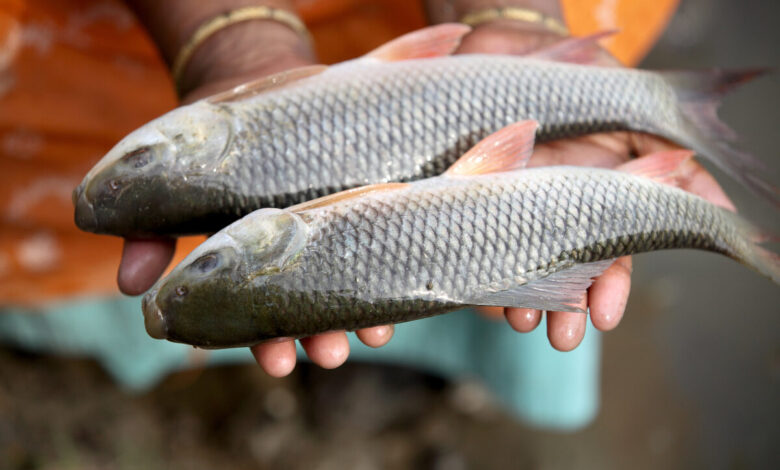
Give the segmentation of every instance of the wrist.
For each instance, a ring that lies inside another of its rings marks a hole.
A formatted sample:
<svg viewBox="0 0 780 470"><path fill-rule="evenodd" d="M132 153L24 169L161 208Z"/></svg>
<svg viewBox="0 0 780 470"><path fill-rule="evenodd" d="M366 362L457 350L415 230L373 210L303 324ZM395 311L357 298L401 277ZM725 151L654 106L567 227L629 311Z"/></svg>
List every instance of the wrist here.
<svg viewBox="0 0 780 470"><path fill-rule="evenodd" d="M286 25L274 20L252 19L234 23L220 29L196 46L183 68L178 85L180 95L191 101L193 94L202 94L201 89L208 88L218 91L217 85L221 84L224 89L250 79L302 65L308 65L316 60L310 41ZM141 23L146 27L165 61L171 67L182 49L191 39L201 25L224 13L249 6L265 6L275 9L295 12L289 0L222 0L218 2L193 2L189 0L128 0L128 4L136 13Z"/></svg>
<svg viewBox="0 0 780 470"><path fill-rule="evenodd" d="M477 26L463 40L457 52L462 53L482 53L486 52L500 54L521 55L545 48L547 46L560 42L562 38L560 34L541 28L530 27L527 23L508 20L497 20Z"/></svg>
<svg viewBox="0 0 780 470"><path fill-rule="evenodd" d="M497 8L514 7L527 9L535 11L547 17L552 18L562 23L564 20L561 6L559 0L426 0L426 6L429 20L433 23L456 22L468 14L487 9Z"/></svg>
<svg viewBox="0 0 780 470"><path fill-rule="evenodd" d="M250 21L243 23L235 24L217 33L202 44L194 54L184 69L178 86L182 97L189 101L219 92L253 79L290 69L315 63L316 59L308 40L304 38L284 25L271 21Z"/></svg>

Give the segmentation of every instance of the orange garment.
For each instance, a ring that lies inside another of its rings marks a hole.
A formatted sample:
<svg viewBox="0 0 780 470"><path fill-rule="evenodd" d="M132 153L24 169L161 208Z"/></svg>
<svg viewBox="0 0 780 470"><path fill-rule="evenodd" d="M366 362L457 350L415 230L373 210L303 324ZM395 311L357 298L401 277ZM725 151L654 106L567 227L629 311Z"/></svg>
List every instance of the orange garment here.
<svg viewBox="0 0 780 470"><path fill-rule="evenodd" d="M84 233L75 228L70 193L87 171L118 140L133 129L177 105L169 74L149 39L125 6L117 0L71 0L65 3L42 0L0 0L0 304L35 304L69 296L117 293L115 278L121 251L121 239ZM320 59L326 63L339 62L364 53L394 37L425 25L425 18L418 0L297 0L298 11L312 32ZM672 13L678 0L563 0L566 19L573 34L578 35L616 28L622 32L606 43L612 52L627 64L635 64L650 47ZM180 241L176 257L178 261L203 238L193 237Z"/></svg>

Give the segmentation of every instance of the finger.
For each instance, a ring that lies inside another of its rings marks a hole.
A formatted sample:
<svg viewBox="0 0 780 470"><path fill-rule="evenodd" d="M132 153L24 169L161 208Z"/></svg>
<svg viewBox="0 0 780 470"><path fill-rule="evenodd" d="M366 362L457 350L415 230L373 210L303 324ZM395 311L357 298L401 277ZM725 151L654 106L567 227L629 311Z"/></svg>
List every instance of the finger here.
<svg viewBox="0 0 780 470"><path fill-rule="evenodd" d="M520 308L507 308L505 311L505 317L510 326L515 330L522 333L527 333L533 331L539 324L541 320L541 311L532 309Z"/></svg>
<svg viewBox="0 0 780 470"><path fill-rule="evenodd" d="M632 258L627 256L618 259L600 276L596 278L589 290L588 295L591 320L595 327L602 331L608 331L616 327L623 317L631 286Z"/></svg>
<svg viewBox="0 0 780 470"><path fill-rule="evenodd" d="M548 312L547 321L547 332L549 341L554 348L560 351L570 351L577 347L583 339L585 331L587 315L583 313L571 312L552 311ZM585 294L579 308L586 309L588 298L587 294Z"/></svg>
<svg viewBox="0 0 780 470"><path fill-rule="evenodd" d="M337 332L330 332L301 339L300 342L310 359L316 364L326 369L332 369L340 366L345 362L349 354L349 344L345 331L339 331Z"/></svg>
<svg viewBox="0 0 780 470"><path fill-rule="evenodd" d="M383 325L369 328L365 328L357 331L356 334L361 341L366 345L373 348L377 348L383 346L389 342L393 335L394 331L394 325Z"/></svg>
<svg viewBox="0 0 780 470"><path fill-rule="evenodd" d="M668 140L658 136L646 133L638 132L628 132L626 135L628 139L629 151L635 155L640 156L658 152L673 150L678 150L682 148L678 145Z"/></svg>
<svg viewBox="0 0 780 470"><path fill-rule="evenodd" d="M504 316L504 307L483 306L475 307L476 311L482 315L492 320L501 320Z"/></svg>
<svg viewBox="0 0 780 470"><path fill-rule="evenodd" d="M126 239L118 272L117 281L120 291L128 295L139 295L149 289L163 273L173 257L175 251L176 239Z"/></svg>
<svg viewBox="0 0 780 470"><path fill-rule="evenodd" d="M283 339L279 341L262 343L250 348L253 355L259 366L268 374L273 377L283 377L291 373L295 366L296 362L296 351L294 339Z"/></svg>

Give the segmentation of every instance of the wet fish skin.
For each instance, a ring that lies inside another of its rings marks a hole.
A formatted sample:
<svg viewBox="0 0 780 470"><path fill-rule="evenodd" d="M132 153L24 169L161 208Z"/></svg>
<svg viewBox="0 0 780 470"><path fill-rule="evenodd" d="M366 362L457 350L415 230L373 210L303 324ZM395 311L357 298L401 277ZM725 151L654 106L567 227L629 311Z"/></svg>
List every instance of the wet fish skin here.
<svg viewBox="0 0 780 470"><path fill-rule="evenodd" d="M407 321L472 305L522 306L558 310L575 305L588 283L616 257L668 248L693 248L722 253L764 273L780 284L777 261L766 263L765 253L751 242L751 228L737 216L691 194L636 176L608 170L568 167L548 167L462 178L446 176L415 182L402 189L378 192L299 212L263 208L224 229L205 242L148 293L143 301L147 329L152 336L207 347L227 347L254 344L276 337L301 337L332 330L352 330L369 326Z"/></svg>
<svg viewBox="0 0 780 470"><path fill-rule="evenodd" d="M240 205L231 205L231 190L213 163L230 147L231 132L225 115L204 101L176 109L138 129L121 141L87 173L82 182L73 192L76 225L84 231L122 235L151 236L169 234L165 227L176 227L172 234L201 233L205 227L225 226L241 214Z"/></svg>
<svg viewBox="0 0 780 470"><path fill-rule="evenodd" d="M389 62L361 59L333 66L316 75L242 100L215 102L205 100L172 111L127 136L87 176L74 193L77 225L87 231L119 235L184 234L214 232L226 223L261 207L284 207L352 187L387 181L411 181L440 174L478 140L512 122L533 117L541 123L537 138L543 141L604 131L631 130L657 134L711 156L712 152L693 131L681 108L677 93L667 76L644 71L578 65L512 56L472 55ZM150 148L159 149L148 164L139 167L122 164L129 154ZM111 183L121 181L121 191L114 190Z"/></svg>

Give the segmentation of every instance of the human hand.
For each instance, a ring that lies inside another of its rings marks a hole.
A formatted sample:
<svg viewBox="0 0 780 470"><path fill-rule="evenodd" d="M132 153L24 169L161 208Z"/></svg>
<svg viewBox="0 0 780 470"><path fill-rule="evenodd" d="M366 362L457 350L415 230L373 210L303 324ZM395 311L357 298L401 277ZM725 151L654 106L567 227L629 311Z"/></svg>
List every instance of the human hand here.
<svg viewBox="0 0 780 470"><path fill-rule="evenodd" d="M315 57L310 45L291 29L277 22L256 20L237 23L220 31L201 44L192 56L183 72L179 91L184 105L259 77L314 63ZM128 4L151 35L165 61L170 64L200 24L228 10L257 4L257 2L245 0L225 0L221 2L190 2L186 0L173 0L165 2L154 0L127 0ZM169 264L175 252L176 240L169 238L149 238L145 239L126 239L118 272L117 280L120 290L127 295L138 295L148 290L161 275ZM288 0L270 0L263 3L271 7L292 10Z"/></svg>
<svg viewBox="0 0 780 470"><path fill-rule="evenodd" d="M205 41L195 52L185 70L180 84L183 104L189 103L248 81L290 69L314 64L316 60L310 44L285 25L271 21L248 21L232 25ZM154 0L136 0L128 2L153 37L166 61L171 64L181 47L201 22L227 10L258 4L242 0L228 0L221 2L200 2L196 4L185 0L162 2ZM149 289L163 273L174 255L177 240L169 238L151 238L147 239L126 239L118 272L118 284L121 291L129 295L138 295ZM337 367L345 361L350 351L345 332L333 332L300 340L311 361L325 368ZM254 347L252 351L258 363L269 375L286 376L294 367L296 359L294 340L283 340ZM388 342L394 332L391 325L364 329L357 332L357 336L368 346L377 347ZM263 1L268 6L292 11L292 7L287 0Z"/></svg>
<svg viewBox="0 0 780 470"><path fill-rule="evenodd" d="M633 156L640 156L677 147L666 140L646 134L631 132L609 132L538 144L527 166L572 165L616 168ZM526 54L562 40L560 35L537 29L528 29L526 24L506 21L499 21L478 27L463 40L457 53L483 53ZM582 300L580 308L588 308L593 326L602 331L608 331L616 327L622 318L630 292L632 264L631 257L622 257L595 280ZM547 312L547 335L552 346L561 351L568 351L577 347L584 337L587 317L581 313L565 312ZM715 180L704 168L691 159L680 170L681 176L677 182L681 189L694 193L720 206L734 211L733 205ZM499 317L503 314L514 330L521 332L532 332L540 323L542 314L539 310L512 308L485 308L480 310L489 316ZM605 51L599 57L599 65L620 65Z"/></svg>

